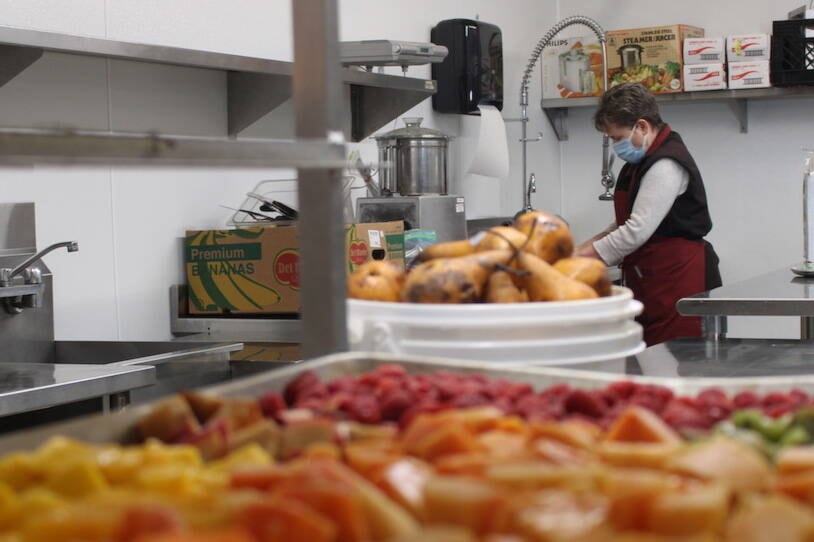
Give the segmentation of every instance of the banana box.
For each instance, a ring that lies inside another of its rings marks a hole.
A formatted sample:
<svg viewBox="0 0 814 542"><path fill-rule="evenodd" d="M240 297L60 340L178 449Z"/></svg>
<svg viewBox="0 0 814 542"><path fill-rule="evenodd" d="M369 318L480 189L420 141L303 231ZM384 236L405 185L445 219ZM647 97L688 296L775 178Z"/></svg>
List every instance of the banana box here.
<svg viewBox="0 0 814 542"><path fill-rule="evenodd" d="M297 227L293 226L244 228L228 230L205 230L187 231L184 244L184 259L189 295L189 314L194 315L219 315L297 314L300 310L299 257ZM402 221L349 225L345 227L346 268L349 272L371 259L392 259L404 265L404 226Z"/></svg>

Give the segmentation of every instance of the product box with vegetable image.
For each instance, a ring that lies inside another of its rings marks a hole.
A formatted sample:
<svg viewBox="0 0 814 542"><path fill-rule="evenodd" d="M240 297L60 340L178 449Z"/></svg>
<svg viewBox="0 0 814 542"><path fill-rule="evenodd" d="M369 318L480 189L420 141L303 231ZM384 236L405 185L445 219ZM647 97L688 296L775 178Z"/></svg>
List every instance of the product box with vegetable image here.
<svg viewBox="0 0 814 542"><path fill-rule="evenodd" d="M300 312L299 254L298 229L295 225L276 227L258 227L223 230L187 231L184 245L184 259L189 297L189 315L237 315L294 314ZM349 225L345 227L345 252L347 256L345 268L349 271L371 259L388 259L404 265L404 227L402 221Z"/></svg>
<svg viewBox="0 0 814 542"><path fill-rule="evenodd" d="M687 38L704 37L703 28L685 25L664 26L611 31L607 33L608 65L609 88L627 82L640 82L653 93L677 92L682 90L682 71L683 41Z"/></svg>
<svg viewBox="0 0 814 542"><path fill-rule="evenodd" d="M542 95L543 99L564 98L574 98L599 95L603 92L602 83L602 51L601 46L596 36L584 36L586 37L554 38L543 51L541 59L542 71L541 83L542 87Z"/></svg>

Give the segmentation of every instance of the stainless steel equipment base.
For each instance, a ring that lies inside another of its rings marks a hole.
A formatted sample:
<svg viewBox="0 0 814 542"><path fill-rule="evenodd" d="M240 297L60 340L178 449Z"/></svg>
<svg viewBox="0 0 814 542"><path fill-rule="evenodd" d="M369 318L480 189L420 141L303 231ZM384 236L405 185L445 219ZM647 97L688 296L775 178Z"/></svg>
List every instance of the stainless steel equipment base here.
<svg viewBox="0 0 814 542"><path fill-rule="evenodd" d="M467 230L464 197L452 195L427 195L382 197L378 198L358 198L356 214L358 223L380 222L400 220L405 221L405 230L416 229L432 230L436 232L438 242L450 241L467 238Z"/></svg>

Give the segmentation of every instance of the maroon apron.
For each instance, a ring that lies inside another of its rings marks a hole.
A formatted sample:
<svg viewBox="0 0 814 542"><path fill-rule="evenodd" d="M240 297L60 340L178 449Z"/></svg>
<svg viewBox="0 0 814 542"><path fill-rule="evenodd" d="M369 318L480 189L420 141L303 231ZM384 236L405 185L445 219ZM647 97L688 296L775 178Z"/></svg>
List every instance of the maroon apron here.
<svg viewBox="0 0 814 542"><path fill-rule="evenodd" d="M705 291L706 281L705 246L703 240L693 240L677 237L666 237L654 235L638 249L624 258L621 266L625 283L633 292L635 298L644 304L644 309L638 320L644 329L644 339L648 346L679 337L700 337L702 333L701 318L680 316L675 307L679 299ZM614 196L615 217L617 225L623 225L630 216L632 208L630 193L634 192L639 181L635 171L627 190L616 189ZM648 153L658 147L665 138L670 129L666 128L658 135Z"/></svg>

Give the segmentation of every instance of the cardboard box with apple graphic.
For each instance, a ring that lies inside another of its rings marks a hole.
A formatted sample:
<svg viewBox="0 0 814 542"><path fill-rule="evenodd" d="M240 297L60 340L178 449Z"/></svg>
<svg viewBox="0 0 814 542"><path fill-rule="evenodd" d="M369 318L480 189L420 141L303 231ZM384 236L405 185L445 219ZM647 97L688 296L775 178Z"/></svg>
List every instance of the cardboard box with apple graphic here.
<svg viewBox="0 0 814 542"><path fill-rule="evenodd" d="M296 314L300 311L299 260L297 226L244 228L227 230L199 230L187 232L184 245L184 259L189 295L189 314L196 315ZM345 227L346 272L350 272L369 260L392 260L404 266L404 225L402 221L378 223L352 224Z"/></svg>

